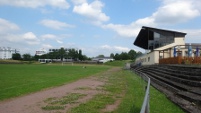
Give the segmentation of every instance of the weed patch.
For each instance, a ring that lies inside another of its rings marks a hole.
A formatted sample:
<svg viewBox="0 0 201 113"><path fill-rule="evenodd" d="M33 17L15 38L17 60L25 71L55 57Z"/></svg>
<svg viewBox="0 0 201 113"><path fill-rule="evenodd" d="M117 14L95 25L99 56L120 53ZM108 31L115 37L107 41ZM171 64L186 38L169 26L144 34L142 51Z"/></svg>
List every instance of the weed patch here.
<svg viewBox="0 0 201 113"><path fill-rule="evenodd" d="M115 101L115 99L114 99L110 96L103 94L99 94L97 95L91 100L86 103L83 103L78 106L78 107L71 109L72 110L66 113L99 113L99 110L103 109L104 107L105 109L105 105L114 103Z"/></svg>
<svg viewBox="0 0 201 113"><path fill-rule="evenodd" d="M71 93L61 98L58 98L54 97L48 98L45 100L44 101L47 105L41 108L44 110L55 110L64 109L64 108L66 104L71 104L78 103L78 102L77 100L87 95L84 94L76 93Z"/></svg>
<svg viewBox="0 0 201 113"><path fill-rule="evenodd" d="M44 110L64 110L65 108L65 106L49 106L49 105L41 108Z"/></svg>

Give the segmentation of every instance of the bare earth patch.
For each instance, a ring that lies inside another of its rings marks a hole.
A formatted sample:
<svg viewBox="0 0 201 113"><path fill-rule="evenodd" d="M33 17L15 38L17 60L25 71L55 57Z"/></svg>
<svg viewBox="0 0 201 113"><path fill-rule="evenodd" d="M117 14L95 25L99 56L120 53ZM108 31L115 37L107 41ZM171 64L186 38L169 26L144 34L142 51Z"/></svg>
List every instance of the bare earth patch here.
<svg viewBox="0 0 201 113"><path fill-rule="evenodd" d="M70 109L77 106L81 103L84 103L92 98L96 95L103 92L102 90L98 90L104 85L107 80L102 80L98 77L96 76L92 76L87 78L79 80L75 82L71 83L58 87L49 89L24 96L15 98L0 102L0 112L3 113L65 113ZM112 111L117 108L117 107L120 103L120 100L118 100L112 105L108 105L103 111L103 112ZM103 73L103 75L111 71L116 71L120 69L118 68L113 68Z"/></svg>

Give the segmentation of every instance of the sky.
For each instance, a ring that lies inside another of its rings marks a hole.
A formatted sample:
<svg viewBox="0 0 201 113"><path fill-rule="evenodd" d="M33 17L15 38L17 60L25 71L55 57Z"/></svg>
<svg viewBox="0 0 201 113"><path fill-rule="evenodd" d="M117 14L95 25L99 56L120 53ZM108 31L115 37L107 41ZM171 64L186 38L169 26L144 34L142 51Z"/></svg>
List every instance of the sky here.
<svg viewBox="0 0 201 113"><path fill-rule="evenodd" d="M153 27L163 29L173 30L183 32L187 34L185 39L186 43L201 43L201 0L0 0L0 47L10 47L19 50L21 55L26 53L34 55L35 51L43 49L47 50L54 48L70 48L81 49L83 54L89 57L95 57L99 55L103 55L108 56L112 53L128 52L132 49L136 51L144 52L144 50L133 45L134 42L142 26Z"/></svg>

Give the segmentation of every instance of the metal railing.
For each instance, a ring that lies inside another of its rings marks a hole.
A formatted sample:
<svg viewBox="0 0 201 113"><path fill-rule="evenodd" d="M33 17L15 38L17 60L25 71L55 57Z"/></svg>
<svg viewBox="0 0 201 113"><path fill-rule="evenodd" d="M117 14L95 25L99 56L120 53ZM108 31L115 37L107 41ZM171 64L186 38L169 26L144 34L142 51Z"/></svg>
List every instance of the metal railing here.
<svg viewBox="0 0 201 113"><path fill-rule="evenodd" d="M149 109L149 100L150 96L149 98L150 83L150 79L147 75L143 73L139 73L142 78L147 81L146 92L143 103L141 109L140 113L149 113L150 112Z"/></svg>

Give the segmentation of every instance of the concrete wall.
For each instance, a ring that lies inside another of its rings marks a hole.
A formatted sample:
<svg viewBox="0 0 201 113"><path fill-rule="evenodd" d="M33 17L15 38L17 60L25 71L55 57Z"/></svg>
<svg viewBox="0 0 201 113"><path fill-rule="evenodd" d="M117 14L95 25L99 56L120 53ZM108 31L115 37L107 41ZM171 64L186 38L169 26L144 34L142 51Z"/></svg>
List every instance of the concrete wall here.
<svg viewBox="0 0 201 113"><path fill-rule="evenodd" d="M142 65L147 65L158 64L159 62L159 51L155 51L148 53L136 59L136 62L141 62Z"/></svg>

